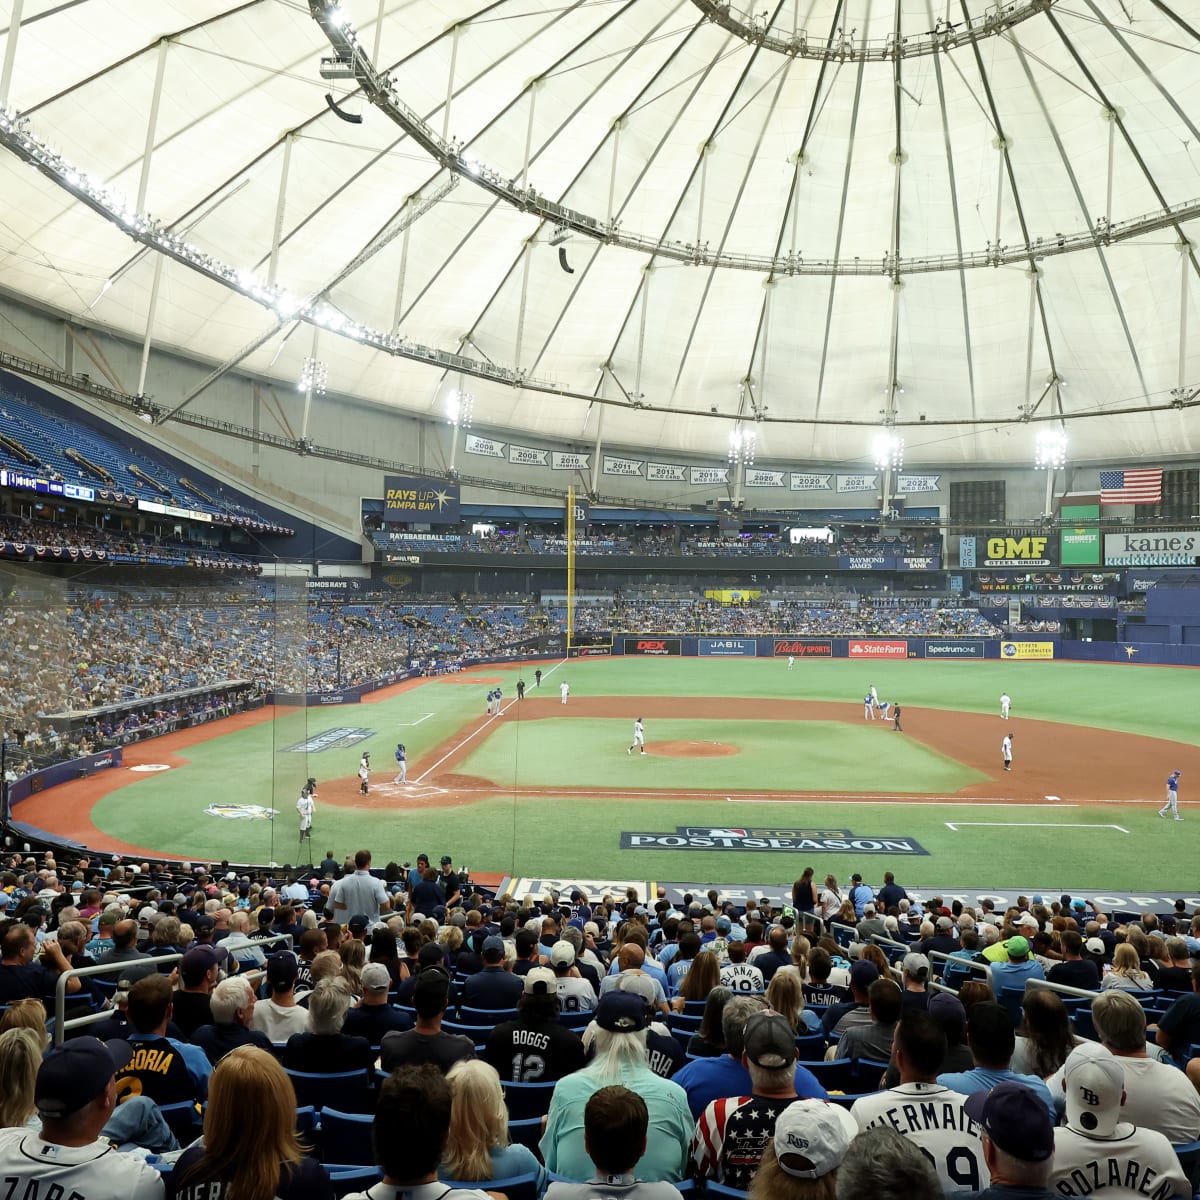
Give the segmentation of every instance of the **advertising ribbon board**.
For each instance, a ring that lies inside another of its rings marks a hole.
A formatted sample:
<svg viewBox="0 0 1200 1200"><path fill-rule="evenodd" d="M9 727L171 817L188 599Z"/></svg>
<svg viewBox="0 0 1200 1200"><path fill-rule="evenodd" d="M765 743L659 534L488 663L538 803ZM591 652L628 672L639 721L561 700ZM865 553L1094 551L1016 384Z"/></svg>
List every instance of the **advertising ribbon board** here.
<svg viewBox="0 0 1200 1200"><path fill-rule="evenodd" d="M773 657L807 657L832 658L832 641L826 641L803 639L775 639L773 647Z"/></svg>
<svg viewBox="0 0 1200 1200"><path fill-rule="evenodd" d="M851 639L848 644L848 657L852 659L901 659L908 657L908 644L907 640Z"/></svg>
<svg viewBox="0 0 1200 1200"><path fill-rule="evenodd" d="M638 638L626 637L624 641L624 654L629 655L654 656L679 656L681 652L681 638Z"/></svg>
<svg viewBox="0 0 1200 1200"><path fill-rule="evenodd" d="M701 637L698 644L698 657L756 657L756 642L754 638L721 638Z"/></svg>
<svg viewBox="0 0 1200 1200"><path fill-rule="evenodd" d="M384 478L384 521L392 523L413 521L440 524L457 524L460 519L460 483L443 480L389 475Z"/></svg>
<svg viewBox="0 0 1200 1200"><path fill-rule="evenodd" d="M926 659L956 660L963 659L984 659L984 643L982 639L963 639L927 639L924 648Z"/></svg>
<svg viewBox="0 0 1200 1200"><path fill-rule="evenodd" d="M1008 660L1054 660L1055 642L1009 642L1001 642L1001 658Z"/></svg>

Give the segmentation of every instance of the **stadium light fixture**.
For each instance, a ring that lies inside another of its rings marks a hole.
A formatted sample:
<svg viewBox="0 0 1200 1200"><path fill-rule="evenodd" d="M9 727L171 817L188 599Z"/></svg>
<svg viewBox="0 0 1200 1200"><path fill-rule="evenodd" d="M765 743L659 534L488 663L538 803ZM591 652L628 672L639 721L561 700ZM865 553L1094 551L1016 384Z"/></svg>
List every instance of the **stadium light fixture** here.
<svg viewBox="0 0 1200 1200"><path fill-rule="evenodd" d="M1035 443L1035 465L1036 469L1059 470L1065 466L1067 453L1067 436L1064 429L1047 428L1040 431L1037 435Z"/></svg>
<svg viewBox="0 0 1200 1200"><path fill-rule="evenodd" d="M753 429L747 429L738 424L730 431L728 441L728 460L731 465L753 466L755 460L757 435Z"/></svg>
<svg viewBox="0 0 1200 1200"><path fill-rule="evenodd" d="M448 422L456 428L469 428L471 425L474 401L474 396L460 389L456 389L447 396L445 408L446 418Z"/></svg>
<svg viewBox="0 0 1200 1200"><path fill-rule="evenodd" d="M310 357L305 359L297 387L300 392L321 395L325 394L328 377L328 364Z"/></svg>
<svg viewBox="0 0 1200 1200"><path fill-rule="evenodd" d="M874 437L873 448L874 464L879 471L890 469L897 471L903 469L905 441L903 437L889 430L883 430Z"/></svg>

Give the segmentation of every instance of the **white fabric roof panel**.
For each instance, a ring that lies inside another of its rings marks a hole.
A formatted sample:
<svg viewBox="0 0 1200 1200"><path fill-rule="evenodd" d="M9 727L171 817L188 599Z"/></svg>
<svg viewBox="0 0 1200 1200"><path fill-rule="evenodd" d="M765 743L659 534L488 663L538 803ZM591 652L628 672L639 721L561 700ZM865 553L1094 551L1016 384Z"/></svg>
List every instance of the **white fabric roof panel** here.
<svg viewBox="0 0 1200 1200"><path fill-rule="evenodd" d="M1107 216L1119 224L1200 198L1200 45L1166 0L1051 2L1049 10L937 53L915 53L936 21L924 0L899 0L899 26L908 48L898 63L878 52L896 22L896 5L868 0L783 0L760 17L760 32L779 40L805 29L810 47L844 36L872 56L792 57L708 19L697 0L383 0L379 30L376 0L347 0L360 45L407 106L489 168L600 223L674 247L667 256L572 235L564 246L573 275L561 271L551 223L481 189L469 176L337 287L329 299L350 320L386 332L411 340L530 374L574 394L552 397L395 358L327 331L318 336L331 390L435 415L447 388L462 385L475 395L475 426L590 440L602 363L612 365L602 396L645 406L607 408L605 442L657 454L685 450L722 457L731 418L764 404L758 459L862 462L889 394L888 364L895 358L894 408L910 464L1030 460L1035 425L989 436L1061 377L1037 413L1062 413L1075 460L1167 457L1194 449L1194 420L1144 411L1084 420L1083 413L1166 405L1175 387L1200 384L1197 260L1180 256L1170 223L1100 250L1090 244L1041 260L1031 348L1028 260L957 269L957 255L998 245L1076 237ZM7 104L29 115L29 130L132 202L138 189L163 36L169 38L144 210L220 261L267 278L288 133L292 133L275 282L299 298L323 289L417 191L426 196L447 178L444 167L345 80L321 80L316 65L334 50L305 3L263 0L90 0L85 6L26 0ZM155 255L7 152L0 165L6 211L0 261L6 287L141 338L148 314ZM162 272L154 340L222 363L272 322L273 312L174 262ZM855 262L871 274L787 274L678 260L698 244L703 254ZM293 387L313 334L285 329L245 362ZM901 290L893 346L890 254L897 177ZM1190 334L1182 381L1178 370L1181 263L1186 263ZM328 90L364 123L346 124L324 109ZM942 255L949 270L906 270L913 258ZM1188 213L1179 227L1194 239L1198 222Z"/></svg>

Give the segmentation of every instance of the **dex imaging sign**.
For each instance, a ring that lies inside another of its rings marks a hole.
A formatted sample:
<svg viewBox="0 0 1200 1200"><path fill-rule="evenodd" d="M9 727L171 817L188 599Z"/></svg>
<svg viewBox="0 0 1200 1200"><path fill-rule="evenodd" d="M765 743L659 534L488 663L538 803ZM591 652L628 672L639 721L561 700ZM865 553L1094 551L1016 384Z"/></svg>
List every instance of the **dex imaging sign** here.
<svg viewBox="0 0 1200 1200"><path fill-rule="evenodd" d="M1167 530L1141 533L1106 534L1104 538L1104 566L1189 566L1200 565L1200 533L1178 530Z"/></svg>

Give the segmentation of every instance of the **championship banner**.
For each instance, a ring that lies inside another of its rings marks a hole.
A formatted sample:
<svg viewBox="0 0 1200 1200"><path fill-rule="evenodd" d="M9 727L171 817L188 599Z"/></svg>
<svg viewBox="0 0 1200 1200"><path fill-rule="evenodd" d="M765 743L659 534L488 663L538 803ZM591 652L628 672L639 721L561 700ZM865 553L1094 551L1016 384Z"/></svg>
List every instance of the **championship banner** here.
<svg viewBox="0 0 1200 1200"><path fill-rule="evenodd" d="M1008 660L1050 660L1054 659L1055 642L1009 642L1001 642L1001 658Z"/></svg>
<svg viewBox="0 0 1200 1200"><path fill-rule="evenodd" d="M513 464L532 466L546 466L549 451L509 444L508 461Z"/></svg>
<svg viewBox="0 0 1200 1200"><path fill-rule="evenodd" d="M470 434L465 434L464 439L464 451L470 454L498 458L505 458L505 443Z"/></svg>
<svg viewBox="0 0 1200 1200"><path fill-rule="evenodd" d="M940 491L940 475L902 475L898 477L897 492L901 494L912 494L936 492Z"/></svg>
<svg viewBox="0 0 1200 1200"><path fill-rule="evenodd" d="M556 470L585 471L589 470L589 456L585 454L569 452L556 452L551 452L551 469Z"/></svg>
<svg viewBox="0 0 1200 1200"><path fill-rule="evenodd" d="M724 484L728 482L729 469L725 467L720 468L708 467L690 467L689 472L691 485L713 485Z"/></svg>
<svg viewBox="0 0 1200 1200"><path fill-rule="evenodd" d="M779 471L748 468L745 473L745 487L784 487L784 471Z"/></svg>
<svg viewBox="0 0 1200 1200"><path fill-rule="evenodd" d="M850 474L846 475L838 474L836 478L836 490L840 493L869 492L876 492L878 488L878 474Z"/></svg>
<svg viewBox="0 0 1200 1200"><path fill-rule="evenodd" d="M685 482L687 475L686 466L653 462L648 462L646 476L648 480L657 481Z"/></svg>
<svg viewBox="0 0 1200 1200"><path fill-rule="evenodd" d="M791 472L789 486L791 491L830 491L832 474L820 474L796 472Z"/></svg>
<svg viewBox="0 0 1200 1200"><path fill-rule="evenodd" d="M392 523L413 521L440 524L457 524L460 519L460 483L418 477L384 476L384 522Z"/></svg>
<svg viewBox="0 0 1200 1200"><path fill-rule="evenodd" d="M641 477L644 460L637 460L604 455L602 468L603 474L630 477Z"/></svg>

